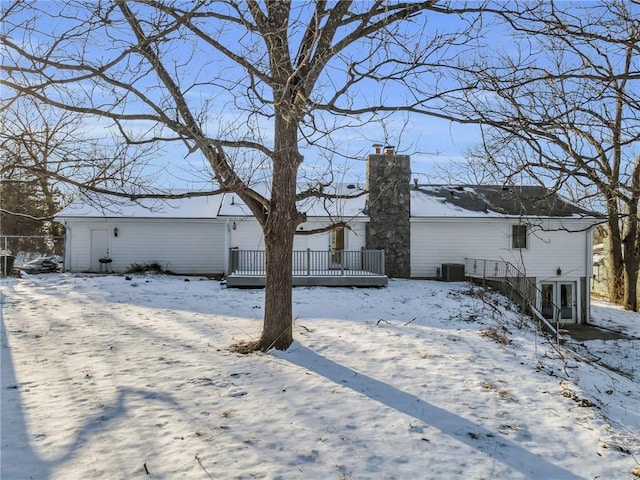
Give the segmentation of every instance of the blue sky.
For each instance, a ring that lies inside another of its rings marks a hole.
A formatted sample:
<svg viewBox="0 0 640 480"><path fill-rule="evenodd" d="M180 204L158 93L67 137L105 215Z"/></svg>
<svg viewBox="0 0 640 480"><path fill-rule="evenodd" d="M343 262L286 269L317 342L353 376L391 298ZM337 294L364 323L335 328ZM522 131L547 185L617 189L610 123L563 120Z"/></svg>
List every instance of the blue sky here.
<svg viewBox="0 0 640 480"><path fill-rule="evenodd" d="M480 137L477 127L465 126L424 116L396 113L382 120L375 118L364 125L332 132L329 137L336 151L331 160L340 180L362 181L365 174L364 158L374 142L393 144L399 152L412 155L412 169L421 182L438 181L434 164L444 167L448 162L461 159L467 149L479 143ZM229 138L259 138L269 145L272 134L270 122L248 114L250 99L242 97L248 83L246 73L203 42L192 42L176 36L166 43L163 58L170 72L175 72L188 101L195 112L205 112L202 121L210 136ZM206 170L206 165L198 152L187 154L183 144L175 142L164 145L162 153L151 162L159 168L158 182L165 187L206 188L210 177ZM56 55L66 56L81 50L88 53L84 60L105 63L121 54L121 46L131 40L130 28L125 23L117 24L121 19L117 9L110 13L114 21L108 33L98 28L85 38L84 29L79 27L73 39L59 44ZM92 18L92 14L67 8L63 16L57 10L63 4L56 2L35 2L38 10L28 9L18 14L36 22L37 33L30 40L40 45L54 42L62 31L68 31L76 22L76 18ZM126 83L134 79L138 88L159 104L165 105L154 74L145 73L146 63L135 56L112 67L109 72L113 77ZM224 46L248 58L257 66L264 64L264 51L255 48L251 35L238 31L236 27L209 22L208 27ZM411 98L411 93L398 82L394 85L368 81L357 87L353 94L357 107L380 101L384 104L403 105L403 97ZM396 32L400 39L403 34L420 49L435 32L446 32L463 25L453 18L436 15L424 25L421 20L403 22ZM336 58L320 81L321 87L314 94L325 89L331 96L331 88L343 78L349 61L360 56L361 43L345 51L343 58ZM113 101L112 85L90 85L85 81L74 85L70 92L83 104ZM301 142L302 155L306 158L302 168L308 169L326 164L326 152L306 146ZM118 107L128 112L148 110L139 99L125 93L129 98ZM439 72L426 72L421 79L417 77L411 80L425 89L433 89ZM125 125L131 133L159 132L147 123L135 121ZM93 136L110 129L105 121L87 121L87 132ZM292 27L292 54L296 52L300 30ZM390 49L390 55L399 55L404 45L400 44ZM17 43L27 45L30 41L15 32ZM388 55L374 51L372 62ZM304 7L296 9L296 14L304 15ZM343 125L348 121L340 118L337 123ZM174 107L168 101L166 108L170 110ZM56 75L68 75L61 72L50 72ZM48 92L54 96L60 93ZM139 8L131 3L131 8Z"/></svg>
<svg viewBox="0 0 640 480"><path fill-rule="evenodd" d="M395 146L399 152L412 155L412 171L420 182L439 182L450 166L462 160L466 151L481 144L479 127L458 124L426 116L408 115L398 112L383 118L376 116L358 125L357 120L318 115L317 119L344 127L351 122L357 124L352 128L333 130L328 136L316 135L314 139L331 148L323 150L311 147L301 140L300 147L305 160L302 168L306 171L326 165L329 159L338 180L361 181L365 173L364 157L370 152L372 143L387 143ZM178 80L188 102L210 136L230 140L258 140L269 146L273 137L270 107L263 107L264 118L252 114L254 97L247 96L249 82L246 69L238 66L205 42L173 35L163 45L162 58L168 69ZM37 2L9 19L16 28L5 23L3 30L19 45L36 48L59 41L61 32L74 31L69 40L58 43L54 55L67 62L74 52L82 51L88 54L83 61L93 61L98 66L118 57L132 40L131 30L117 9L100 13L110 16L109 32L97 26L88 33L81 23L83 18L94 19L92 11L80 13L68 8L62 13L56 10L64 4L57 2ZM355 87L351 99L341 99L343 107L351 100L357 108L380 103L385 106L402 106L411 100L415 91L422 88L427 96L447 88L450 84L439 69L426 69L417 74L413 72L395 82L378 82L369 78ZM398 43L383 50L369 50L372 65L381 60L403 54L423 56L426 50L436 57L442 53L452 62L461 53L462 47L429 50L426 46L434 34L445 34L462 27L464 23L459 18L435 14L425 23L419 18L402 21L393 37ZM158 181L163 187L209 188L211 175L198 152L189 153L181 142L164 144L162 153L151 162L158 167ZM124 84L132 82L170 116L175 115L175 104L167 98L154 72L148 71L147 62L135 53L111 66L107 73ZM142 100L112 84L92 84L84 80L71 85L68 93L83 105L101 103L109 104L116 97L121 102L114 107L128 113L153 112ZM266 70L264 47L251 33L241 32L237 27L218 20L206 23L209 33L223 46L248 59L251 66ZM334 59L318 82L312 96L314 101L326 101L344 79L352 61L362 57L360 50L369 46L361 43L345 50L342 56ZM491 58L502 50L514 48L502 29L489 27L483 42L491 45L491 49L478 49ZM166 134L147 122L136 120L126 123L125 128L132 133ZM96 136L114 128L101 121L86 121L88 133ZM253 155L234 157L239 165L250 165L260 169L267 163ZM291 26L292 56L297 52L297 41L305 21L302 17L301 24ZM34 22L34 30L21 35L21 25L28 21ZM48 69L52 76L77 75L76 71L64 72ZM294 3L295 15L307 13L301 3ZM141 8L141 19L149 10L130 1L131 8ZM49 89L46 93L52 97L64 95ZM436 112L443 104L431 104ZM257 91L263 87L258 80Z"/></svg>
<svg viewBox="0 0 640 480"><path fill-rule="evenodd" d="M442 174L450 163L462 160L466 150L478 145L481 139L478 127L458 124L424 115L409 115L399 112L382 119L373 119L365 125L354 128L335 130L330 136L337 152L331 157L332 167L339 180L364 182L366 168L364 160L374 143L387 143L396 147L399 152L412 155L412 168L414 175L421 182L442 182ZM245 108L248 103L248 99L236 100L228 92L202 87L190 91L189 98L212 99L213 111L207 121L210 135L219 134L214 130L236 127L235 135L247 134L247 117L235 107ZM402 97L412 98L406 86L396 83L381 84L371 81L358 87L354 94L357 98L356 105L368 104L367 96L378 99L384 104L402 105ZM461 28L462 24L456 18L437 15L431 17L425 26L422 22L402 24L398 34L416 35L411 41L426 43L434 32L441 33ZM178 186L202 181L202 175L190 176L181 170L181 165L190 164L192 169L198 171L200 164L198 154L191 154L188 159L183 159L184 151L171 148L164 158L170 159L172 175L164 176L167 185ZM212 63L203 63L197 58L198 69L190 68L194 72L193 81L199 81L215 69L224 70L224 76L217 84L233 86L235 81L242 82L243 71L214 53L214 58L207 57ZM305 158L303 170L322 168L327 164L326 152L305 146L301 141L302 154ZM323 81L337 84L344 76L348 58L338 58L328 69ZM224 31L225 44L250 43L241 33L230 27ZM268 144L272 135L272 126L268 121L258 120L252 124ZM421 87L427 88L432 77L435 85L438 73L425 72ZM262 60L260 51L249 54L258 65ZM347 57L357 51L359 45L346 52ZM178 57L182 49L177 45L173 55ZM292 41L292 53L297 50L296 42ZM237 46L236 51L244 53L245 49ZM294 33L290 36L294 39L298 36Z"/></svg>
<svg viewBox="0 0 640 480"><path fill-rule="evenodd" d="M412 121L410 126L405 128L399 142L393 142L399 149L399 153L411 154L411 164L413 177L418 178L421 183L442 183L448 180L443 176L447 170L453 172L456 163L463 161L466 150L480 144L481 138L478 126L462 125L431 117L421 116ZM185 157L184 149L167 146L162 154L153 163L160 167L164 166L166 171L158 179L159 184L166 187L183 188L204 188L207 183L205 176L197 172L204 161L198 152ZM342 181L364 183L366 168L365 156L372 152L372 146L375 142L368 138L354 136L342 144L349 155L355 155L360 151L363 155L352 159L335 160L337 171L345 176L337 177ZM314 150L302 151L305 158L302 169L325 164L321 157L314 157ZM384 138L383 128L370 125L371 130L381 132L378 138Z"/></svg>

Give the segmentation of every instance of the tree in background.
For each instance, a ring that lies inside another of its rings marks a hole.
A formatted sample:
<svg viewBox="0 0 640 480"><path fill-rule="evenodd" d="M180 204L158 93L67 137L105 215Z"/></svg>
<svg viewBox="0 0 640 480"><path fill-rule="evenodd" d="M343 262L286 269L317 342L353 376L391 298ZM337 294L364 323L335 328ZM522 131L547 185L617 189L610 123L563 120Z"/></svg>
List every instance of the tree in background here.
<svg viewBox="0 0 640 480"><path fill-rule="evenodd" d="M45 172L52 152L57 148L56 142L66 128L66 120L60 119L56 122L46 119L39 107L28 102L29 108L24 110L25 103L16 101L4 108L0 115L0 223L0 235L13 237L10 242L1 246L10 245L10 253L20 253L31 254L60 253L61 244L54 245L46 239L36 237L61 236L62 227L52 222L53 217L65 202L64 196L55 181L47 175L24 167L42 164Z"/></svg>
<svg viewBox="0 0 640 480"><path fill-rule="evenodd" d="M26 237L49 236L62 236L64 227L53 222L53 218L82 188L91 187L105 190L127 182L132 188L140 187L144 181L150 182L140 172L149 149L116 145L88 135L83 116L77 113L55 109L28 96L22 96L7 103L0 113L0 195L1 235L21 237L12 241L12 253L61 253L62 244L50 245L50 241Z"/></svg>
<svg viewBox="0 0 640 480"><path fill-rule="evenodd" d="M507 182L518 183L534 181L558 191L571 194L574 200L606 212L609 234L610 298L631 310L638 311L637 281L640 264L640 232L638 214L640 195L640 4L636 2L612 1L575 5L564 2L524 2L519 9L498 14L504 22L498 27L494 23L492 31L506 33L496 44L508 45L501 50L496 48L490 53L462 58L458 82L470 88L460 90L461 94L447 99L449 112L464 121L482 124L485 143L476 154L475 167L491 177Z"/></svg>
<svg viewBox="0 0 640 480"><path fill-rule="evenodd" d="M305 191L296 191L305 149L314 148L317 155L329 160L339 149L333 142L348 131L357 132L380 118L425 105L443 94L442 70L453 63L483 5L444 7L435 2L267 1L86 1L35 2L26 9L20 1L5 7L3 44L12 67L5 61L3 87L51 106L88 115L107 123L128 144L176 144L182 146L186 156L200 155L219 191L236 191L263 228L266 254L266 283L263 333L254 349L286 348L292 343L292 247L296 228L307 219L296 203L307 198L326 195L327 177L316 176ZM269 179L272 188L268 199L253 188L255 180ZM129 197L148 195L130 191L126 183L111 189ZM428 113L440 116L438 107ZM143 135L134 140L135 131Z"/></svg>
<svg viewBox="0 0 640 480"><path fill-rule="evenodd" d="M4 178L0 184L0 237L15 237L1 243L0 249L7 247L10 253L15 255L22 252L29 253L37 253L41 254L54 252L59 253L52 245L48 245L44 238L35 238L46 236L56 236L62 234L50 221L50 216L47 211L47 205L43 202L43 198L34 181L16 179L12 177Z"/></svg>

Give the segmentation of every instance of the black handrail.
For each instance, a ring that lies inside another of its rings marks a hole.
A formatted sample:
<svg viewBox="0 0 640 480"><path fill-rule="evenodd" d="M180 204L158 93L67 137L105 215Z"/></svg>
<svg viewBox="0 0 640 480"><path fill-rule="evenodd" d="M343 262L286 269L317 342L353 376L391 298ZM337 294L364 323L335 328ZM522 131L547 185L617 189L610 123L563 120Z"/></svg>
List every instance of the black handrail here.
<svg viewBox="0 0 640 480"><path fill-rule="evenodd" d="M521 296L526 303L533 316L545 326L550 331L555 334L557 342L559 343L559 321L560 309L552 299L551 304L553 311L553 317L550 322L536 306L536 296L543 294L542 290L512 263L502 260L490 260L467 258L465 259L466 269L465 274L472 277L478 275L478 262L482 262L482 278L485 279L489 278L502 279ZM487 261L490 265L494 275L487 275ZM555 322L555 327L551 324ZM530 292L534 292L533 296Z"/></svg>

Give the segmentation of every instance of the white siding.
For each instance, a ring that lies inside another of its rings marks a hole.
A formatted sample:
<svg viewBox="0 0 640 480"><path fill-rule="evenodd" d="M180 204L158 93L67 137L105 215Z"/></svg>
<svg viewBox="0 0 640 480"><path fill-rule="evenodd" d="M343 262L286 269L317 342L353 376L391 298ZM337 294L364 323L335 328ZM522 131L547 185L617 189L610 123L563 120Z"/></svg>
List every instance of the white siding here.
<svg viewBox="0 0 640 480"><path fill-rule="evenodd" d="M313 250L329 250L331 243L331 232L309 235L296 235L294 245L294 250L306 250L307 248ZM361 222L351 222L351 230L345 230L345 250L359 250L365 246L365 223ZM326 227L330 222L328 221L308 221L302 226L305 230L309 230Z"/></svg>
<svg viewBox="0 0 640 480"><path fill-rule="evenodd" d="M229 220L230 232L229 248L237 248L241 250L264 250L264 241L261 227L257 221L252 217L245 217L247 218L233 220Z"/></svg>
<svg viewBox="0 0 640 480"><path fill-rule="evenodd" d="M67 221L67 240L65 266L70 271L89 271L91 267L91 230L108 228L109 234L109 256L113 260L111 266L115 272L127 271L128 267L135 263L143 264L157 261L163 269L182 274L209 274L222 273L224 269L224 255L225 227L224 222L209 220L140 219L136 220L125 219L93 220L75 219ZM114 228L118 228L118 236L114 236Z"/></svg>
<svg viewBox="0 0 640 480"><path fill-rule="evenodd" d="M91 228L95 228L108 227L108 223L100 222L89 224L79 221L70 222L66 224L64 265L65 269L74 272L90 271L91 265L90 251L91 247Z"/></svg>
<svg viewBox="0 0 640 480"><path fill-rule="evenodd" d="M366 223L361 222L351 224L351 229L348 233L347 242L347 249L353 251L362 249L366 247Z"/></svg>
<svg viewBox="0 0 640 480"><path fill-rule="evenodd" d="M242 219L229 219L230 229L230 240L229 244L230 248L237 248L243 250L264 250L264 241L261 228L257 221L252 218L244 218ZM294 250L329 250L330 246L330 232L310 235L296 235L294 239ZM346 250L359 250L365 246L365 222L353 222L350 231L346 231ZM307 231L317 228L322 228L329 224L329 221L312 220L303 224L302 228ZM234 222L236 227L234 231L233 227Z"/></svg>
<svg viewBox="0 0 640 480"><path fill-rule="evenodd" d="M511 225L519 223L517 219L468 219L452 220L435 219L427 221L411 221L411 277L435 277L437 268L443 263L464 263L465 258L471 258L508 261L524 270L528 276L535 277L539 280L557 278L557 268L561 269L563 278L576 278L588 276L586 257L588 251L588 235L579 223L560 225L558 221L546 222L542 228L529 225L528 245L526 249L511 249Z"/></svg>
<svg viewBox="0 0 640 480"><path fill-rule="evenodd" d="M316 251L327 251L330 247L330 233L326 232L325 233L309 235L296 235L294 238L294 250L306 250L308 249ZM305 226L305 230L310 230L313 228L320 227L320 225L314 225L314 222L308 222L304 224Z"/></svg>

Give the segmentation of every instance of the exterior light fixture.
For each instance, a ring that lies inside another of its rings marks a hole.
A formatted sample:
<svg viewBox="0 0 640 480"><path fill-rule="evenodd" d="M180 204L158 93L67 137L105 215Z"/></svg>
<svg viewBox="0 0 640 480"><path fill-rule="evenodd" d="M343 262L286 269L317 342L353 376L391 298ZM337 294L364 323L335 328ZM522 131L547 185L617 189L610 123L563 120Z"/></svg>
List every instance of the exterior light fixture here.
<svg viewBox="0 0 640 480"><path fill-rule="evenodd" d="M237 225L235 221L234 221L232 225L232 229L235 231L237 229Z"/></svg>
<svg viewBox="0 0 640 480"><path fill-rule="evenodd" d="M560 267L558 267L556 271L556 273L559 277L562 273L562 271Z"/></svg>
<svg viewBox="0 0 640 480"><path fill-rule="evenodd" d="M118 228L116 227L113 229L114 237L118 237Z"/></svg>

